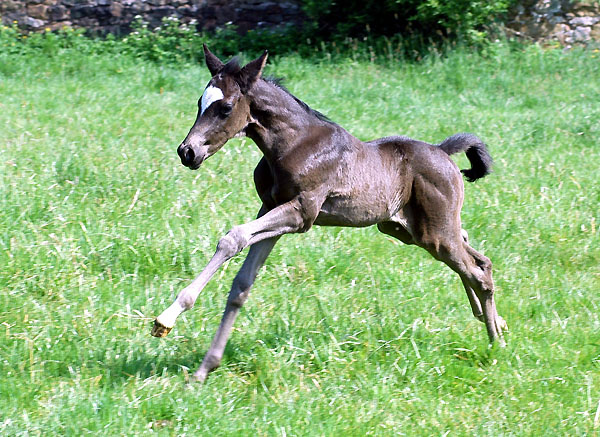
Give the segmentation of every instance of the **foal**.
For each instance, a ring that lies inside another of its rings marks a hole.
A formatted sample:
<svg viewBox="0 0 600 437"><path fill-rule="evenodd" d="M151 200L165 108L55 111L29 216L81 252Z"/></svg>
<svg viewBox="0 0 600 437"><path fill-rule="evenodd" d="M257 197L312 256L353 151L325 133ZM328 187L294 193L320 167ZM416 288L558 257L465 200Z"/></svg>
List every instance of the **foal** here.
<svg viewBox="0 0 600 437"><path fill-rule="evenodd" d="M452 135L437 146L400 136L362 142L292 95L275 81L261 78L267 57L266 53L241 68L235 60L224 64L204 46L206 64L212 76L200 100L196 121L177 151L183 165L195 170L235 135L246 135L254 141L264 155L254 171L254 182L262 204L256 220L235 227L219 240L215 254L197 278L179 293L175 301L156 319L151 335L162 337L168 334L180 314L193 306L200 292L221 265L249 245L250 250L233 283L219 328L194 378L201 382L220 364L226 343L240 309L246 300L257 273L282 234L306 232L314 225L363 227L376 224L379 230L405 243L420 246L459 274L467 294L474 316L485 323L490 342L498 340L503 344L502 331L507 325L497 313L493 294L492 265L489 259L471 248L461 228L460 215L464 190L461 174L449 155L465 151L473 168L461 171L470 182L489 174L492 162L484 143L472 134Z"/></svg>

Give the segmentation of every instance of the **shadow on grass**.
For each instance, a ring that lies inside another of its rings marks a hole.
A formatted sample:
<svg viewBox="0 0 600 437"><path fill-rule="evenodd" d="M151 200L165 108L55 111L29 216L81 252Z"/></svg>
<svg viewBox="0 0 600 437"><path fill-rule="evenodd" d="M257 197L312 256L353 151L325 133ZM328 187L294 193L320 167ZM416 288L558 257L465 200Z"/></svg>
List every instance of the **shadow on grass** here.
<svg viewBox="0 0 600 437"><path fill-rule="evenodd" d="M340 358L358 362L368 356L367 360L385 363L400 357L406 362L407 372L412 373L420 364L446 366L457 376L472 380L479 376L471 373L494 365L495 360L502 361L507 351L490 348L483 342L475 347L459 340L441 345L436 340L415 338L412 342L407 339L390 349L371 344L366 340L358 338L349 345L335 343L329 332L294 331L274 323L262 332L235 333L226 346L221 369L243 377L253 379L266 373L300 368L304 372L313 373L336 368L336 360ZM156 377L175 377L184 380L199 367L212 339L212 332L205 332L196 337L175 336L164 339L156 339L148 335L120 336L117 341L84 345L84 341L62 360L47 362L45 372L54 376L72 378L80 374L82 379L93 378L103 375L102 384L121 384L132 379L146 379ZM413 358L414 348L418 348L424 357ZM291 340L301 338L300 343ZM395 354L393 358L389 357L390 352ZM300 345L290 347L292 343Z"/></svg>
<svg viewBox="0 0 600 437"><path fill-rule="evenodd" d="M168 344L158 345L153 345L148 349L136 348L129 350L127 356L117 355L110 359L106 359L106 351L100 350L91 357L78 363L62 363L59 372L54 372L64 376L71 375L75 367L85 368L88 373L104 375L103 381L110 384L121 383L132 378L145 379L157 376L171 376L180 375L184 380L199 367L209 347L211 338L204 338L196 340L182 339L171 339ZM222 365L239 369L240 373L252 373L256 370L252 364L256 362L256 342L252 338L246 342L238 343L234 341L229 342L225 350ZM149 339L150 343L155 339Z"/></svg>

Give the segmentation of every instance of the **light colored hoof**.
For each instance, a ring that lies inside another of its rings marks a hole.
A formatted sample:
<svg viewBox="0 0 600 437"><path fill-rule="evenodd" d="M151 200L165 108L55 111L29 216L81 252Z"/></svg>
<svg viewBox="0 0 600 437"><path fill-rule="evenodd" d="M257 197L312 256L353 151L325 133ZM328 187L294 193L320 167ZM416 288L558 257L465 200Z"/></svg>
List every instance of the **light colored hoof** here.
<svg viewBox="0 0 600 437"><path fill-rule="evenodd" d="M506 322L503 318L498 315L497 314L495 322L496 328L498 335L494 342L497 343L497 347L503 348L507 345L503 335L506 332L508 332L508 326Z"/></svg>
<svg viewBox="0 0 600 437"><path fill-rule="evenodd" d="M508 345L507 344L503 336L501 335L500 335L496 337L489 343L488 344L488 348L491 349L504 348Z"/></svg>
<svg viewBox="0 0 600 437"><path fill-rule="evenodd" d="M171 331L172 327L167 327L162 324L157 319L154 321L154 325L151 332L151 335L155 337L166 337L170 331Z"/></svg>
<svg viewBox="0 0 600 437"><path fill-rule="evenodd" d="M509 331L509 329L507 323L502 317L498 316L497 317L497 322L496 322L498 327L502 332Z"/></svg>
<svg viewBox="0 0 600 437"><path fill-rule="evenodd" d="M201 369L200 369L195 372L190 380L192 382L203 384L208 376L208 372L205 371Z"/></svg>
<svg viewBox="0 0 600 437"><path fill-rule="evenodd" d="M505 340L502 336L501 336L497 338L495 342L497 343L498 347L503 348L504 348L508 345L507 344Z"/></svg>
<svg viewBox="0 0 600 437"><path fill-rule="evenodd" d="M502 338L503 334L507 332L508 332L508 326L505 320L501 317L497 315L495 321L496 330L498 334L499 337Z"/></svg>

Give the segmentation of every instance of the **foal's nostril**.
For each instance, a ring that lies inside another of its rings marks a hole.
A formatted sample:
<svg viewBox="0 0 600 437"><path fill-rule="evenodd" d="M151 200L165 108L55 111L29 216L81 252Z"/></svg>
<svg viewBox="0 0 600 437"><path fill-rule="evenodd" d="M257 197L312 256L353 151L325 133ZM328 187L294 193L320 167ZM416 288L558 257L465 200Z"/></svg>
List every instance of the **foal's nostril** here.
<svg viewBox="0 0 600 437"><path fill-rule="evenodd" d="M177 152L181 159L182 163L183 164L187 166L191 164L195 158L195 154L192 148L188 145L183 145L183 144L178 147Z"/></svg>
<svg viewBox="0 0 600 437"><path fill-rule="evenodd" d="M192 148L191 147L187 147L183 152L183 159L186 164L190 164L194 161L195 157L195 154Z"/></svg>

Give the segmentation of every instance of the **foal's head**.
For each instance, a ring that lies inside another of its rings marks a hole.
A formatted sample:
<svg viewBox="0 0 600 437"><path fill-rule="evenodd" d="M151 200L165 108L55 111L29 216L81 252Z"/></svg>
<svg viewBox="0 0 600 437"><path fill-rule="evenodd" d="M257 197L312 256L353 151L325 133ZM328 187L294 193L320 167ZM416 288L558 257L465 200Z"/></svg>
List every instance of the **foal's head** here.
<svg viewBox="0 0 600 437"><path fill-rule="evenodd" d="M266 50L260 57L240 68L236 61L231 61L226 64L222 62L204 46L205 60L212 77L198 103L199 108L196 121L185 139L179 146L177 151L183 164L193 170L199 168L203 161L218 151L228 140L244 130L252 120L250 113L250 104L247 93L260 78L267 59Z"/></svg>

